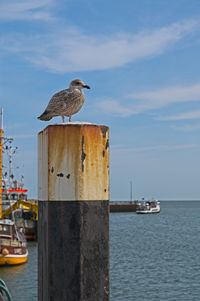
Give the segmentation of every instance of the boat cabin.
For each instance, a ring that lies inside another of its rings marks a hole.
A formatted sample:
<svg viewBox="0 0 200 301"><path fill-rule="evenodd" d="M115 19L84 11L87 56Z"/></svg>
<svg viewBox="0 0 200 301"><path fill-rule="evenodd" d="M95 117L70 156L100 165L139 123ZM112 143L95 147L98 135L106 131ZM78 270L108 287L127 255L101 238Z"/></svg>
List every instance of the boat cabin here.
<svg viewBox="0 0 200 301"><path fill-rule="evenodd" d="M10 220L6 219L2 220L0 220L0 238L10 238L8 239L12 238L13 234L13 232L14 222Z"/></svg>

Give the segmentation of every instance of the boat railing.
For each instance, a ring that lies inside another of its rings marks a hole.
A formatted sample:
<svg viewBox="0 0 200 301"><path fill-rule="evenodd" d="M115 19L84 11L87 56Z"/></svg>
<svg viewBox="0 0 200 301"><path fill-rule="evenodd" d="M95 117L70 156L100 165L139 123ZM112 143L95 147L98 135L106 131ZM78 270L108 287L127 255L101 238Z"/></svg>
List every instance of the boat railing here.
<svg viewBox="0 0 200 301"><path fill-rule="evenodd" d="M5 234L0 234L1 239L2 238L6 238L11 239L13 237L11 235Z"/></svg>
<svg viewBox="0 0 200 301"><path fill-rule="evenodd" d="M17 240L13 240L7 239L2 238L1 240L0 238L0 245L6 246L17 247L21 247L22 245L22 243Z"/></svg>

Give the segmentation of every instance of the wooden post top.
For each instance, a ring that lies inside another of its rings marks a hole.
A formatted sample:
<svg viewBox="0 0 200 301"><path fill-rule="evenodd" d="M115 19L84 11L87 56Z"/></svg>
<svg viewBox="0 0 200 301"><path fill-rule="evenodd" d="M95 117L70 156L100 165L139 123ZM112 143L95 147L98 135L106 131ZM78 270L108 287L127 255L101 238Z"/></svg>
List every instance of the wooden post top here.
<svg viewBox="0 0 200 301"><path fill-rule="evenodd" d="M107 126L84 123L67 123L65 124L57 124L48 126L38 134L38 167L39 177L38 194L39 200L70 201L88 201L109 200L109 129Z"/></svg>

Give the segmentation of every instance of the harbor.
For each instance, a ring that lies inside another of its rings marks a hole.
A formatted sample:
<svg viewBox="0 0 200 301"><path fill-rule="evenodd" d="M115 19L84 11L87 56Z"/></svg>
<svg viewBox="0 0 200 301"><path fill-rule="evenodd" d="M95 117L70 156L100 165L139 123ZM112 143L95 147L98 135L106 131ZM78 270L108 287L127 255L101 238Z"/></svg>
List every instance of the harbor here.
<svg viewBox="0 0 200 301"><path fill-rule="evenodd" d="M88 300L99 299L102 294L109 298L108 238L109 210L108 202L109 180L109 159L108 128L104 126L76 124L50 126L39 133L39 198L37 202L28 200L28 190L24 188L24 184L15 178L13 167L13 156L17 149L12 146L13 140L4 136L3 126L1 126L1 155L7 151L8 157L8 172L2 172L2 182L0 208L1 212L0 227L0 264L6 268L29 264L28 240L38 239L38 297L40 301L50 294L53 299L58 298L64 300L68 298L75 299L80 293L84 300L87 294ZM86 284L80 292L80 283L85 282L89 284L92 280L93 286L89 293ZM74 264L79 264L79 269L84 272L81 277L74 270ZM60 170L60 160L63 164L62 170L69 170L66 176ZM93 149L91 141L96 139L98 146ZM48 283L52 277L56 291ZM30 239L30 230L35 231L35 237ZM58 276L61 270L65 273L61 280ZM70 141L77 141L77 149L73 145ZM60 149L55 152L54 145L59 145ZM84 261L90 260L91 265L85 265ZM84 256L85 260L80 262L79 256ZM75 276L74 289L71 282ZM97 248L97 253L93 254L93 248ZM51 158L46 161L44 154ZM90 240L90 248L85 248ZM48 140L43 139L45 135L49 136ZM99 158L99 149L103 150ZM50 180L47 187L46 179ZM77 150L74 159L74 149ZM52 228L52 222L57 226ZM66 152L60 152L64 148ZM98 223L95 217L97 213ZM94 229L91 234L90 228ZM68 157L72 159L66 161ZM66 178L65 182L61 179ZM46 268L49 276L47 277ZM75 183L76 189L73 188ZM65 268L63 271L63 263Z"/></svg>
<svg viewBox="0 0 200 301"><path fill-rule="evenodd" d="M0 42L0 273L0 301L200 301L200 267L199 260L200 238L200 154L200 80L199 76L200 2L196 0L184 1L162 1L158 0L130 1L104 1L2 0L0 6L1 37Z"/></svg>
<svg viewBox="0 0 200 301"><path fill-rule="evenodd" d="M177 278L183 267L179 262L180 257L186 268L186 258L194 269L197 262L188 259L188 250L179 248L179 258L174 258L173 253L177 248L177 243L171 244L171 240L178 239L181 233L180 244L188 242L188 246L200 242L191 240L187 235L187 225L196 220L196 224L190 228L192 238L198 226L198 211L200 207L199 202L171 202L159 201L153 198L149 199L133 200L132 187L130 195L130 201L108 202L109 181L108 172L109 162L108 149L108 129L102 126L71 124L63 126L49 127L40 133L39 158L39 199L35 200L28 197L28 189L24 187L23 182L15 180L14 171L12 165L14 152L11 141L8 148L5 141L3 147L8 153L9 162L8 167L9 172L2 172L2 202L0 226L0 241L1 245L0 272L14 300L31 301L42 300L44 294L48 293L50 281L56 277L54 283L59 289L59 299L67 300L66 294L71 294L72 300L80 293L70 287L70 277L76 277L74 288L82 282L90 281L93 276L93 288L88 292L87 285L83 286L83 301L88 293L88 300L92 300L93 296L97 296L95 300L104 300L99 296L105 295L106 300L123 300L125 290L127 300L131 300L136 296L139 300L144 298L143 289L149 285L156 287L159 278L160 291L155 294L163 299L167 274L162 270L164 266ZM90 267L83 262L79 262L79 269L86 272L82 278L69 271L79 259L80 253L80 241L78 234L81 238L81 255L85 255L84 260L94 262ZM61 141L59 147L66 150L55 152L56 139L60 139L58 131L61 131ZM74 158L74 147L71 142L75 140L74 136L78 135L76 152L78 160ZM184 290L184 296L188 297L185 287L185 281L184 277L177 290ZM94 138L99 142L100 153L97 146L93 151L91 142ZM168 266L169 259L167 254L172 254L173 267ZM68 267L62 279L58 275L64 267ZM63 157L64 168L60 169L60 153ZM153 291L149 296L149 301L155 301L155 295ZM143 273L151 279L147 286ZM43 169L45 172L49 182L45 182ZM52 296L56 293L51 286L50 291ZM69 158L73 154L73 160L65 160L65 156ZM112 264L108 270L108 257ZM100 279L104 279L104 288L102 291L102 283ZM193 293L195 297L198 289L194 288ZM106 177L100 177L99 169ZM174 283L169 281L167 286L171 287ZM23 289L23 297L19 291L19 287ZM126 276L124 281L123 273L126 269ZM177 296L178 292L174 289L173 293ZM167 253L165 248L166 242L168 246ZM51 271L47 277L47 269ZM49 134L49 139L43 139ZM164 255L159 257L159 251ZM66 284L63 290L63 280ZM43 155L45 150L47 158ZM96 178L89 176L95 174ZM98 184L97 189L92 188ZM76 186L76 190L70 188Z"/></svg>
<svg viewBox="0 0 200 301"><path fill-rule="evenodd" d="M126 294L126 301L133 301L134 298L139 301L147 301L146 296L146 291L148 291L148 301L163 300L167 301L176 300L186 301L191 300L198 301L200 292L199 283L200 276L199 271L199 260L197 255L200 247L200 241L199 236L195 234L200 231L199 225L200 205L198 201L162 201L162 212L158 215L149 215L144 217L131 212L123 213L114 213L110 215L110 301L123 301ZM37 242L28 242L29 260L26 264L9 268L5 267L0 267L0 275L5 281L13 297L13 301L38 301L37 266Z"/></svg>
<svg viewBox="0 0 200 301"><path fill-rule="evenodd" d="M109 212L130 211L137 212L141 206L141 202L117 203L108 204L109 182L109 135L108 127L103 126L76 124L58 125L44 129L44 131L39 133L39 200L28 200L28 190L23 183L15 178L13 167L13 158L17 149L12 145L13 139L5 138L2 125L1 148L2 154L6 152L8 157L8 171L2 172L0 236L0 265L6 268L7 266L14 267L20 265L25 266L29 264L29 254L28 241L37 239L38 250L37 254L39 283L38 290L38 298L42 300L44 294L48 294L49 287L48 283L49 278L42 274L46 268L52 269L51 277L55 278L54 283L59 289L60 298L66 299L69 294L73 300L79 294L75 289L79 282L91 282L92 276L93 288L89 294L87 288L80 292L83 296L90 295L87 300L98 299L103 294L107 300L109 296L108 250L109 234ZM83 231L84 224L88 224L88 230L85 228L81 236L82 254L94 264L86 267L81 261L79 268L85 271L84 277L79 277L68 272L79 259L80 251L71 253L71 249L79 247L80 241L73 238ZM67 166L62 166L62 170L74 171L66 175L67 182L60 181L65 175L60 170L60 151L55 152L54 145L58 145L61 149L66 148L61 161ZM63 280L67 286L63 289L62 281L56 276L63 267L63 259L67 267ZM74 147L69 146L74 139L78 142L75 161L74 159ZM70 277L78 277L73 290L72 290ZM62 254L68 252L67 257L55 258L55 254ZM99 146L93 149L91 142L95 138ZM73 226L72 231L67 232L72 223L80 225L77 229ZM83 245L88 245L88 235L91 242L90 251ZM91 253L94 247L99 249L94 257ZM67 241L72 243L68 247L63 240L63 233ZM46 186L45 176L49 179L48 185L51 189ZM48 232L43 223L49 222ZM75 182L76 190L70 188L74 186L70 179ZM73 155L72 160L67 161L64 159ZM51 160L46 160L44 156L44 150L47 156ZM59 248L56 252L55 244L56 240ZM80 222L79 211L83 211ZM46 135L50 136L48 140L43 139ZM93 228L93 233L88 232L89 228ZM52 221L56 224L56 228L52 227ZM103 279L104 289L100 280ZM51 289L52 296L56 293ZM45 220L48 212L49 219ZM77 166L77 159L81 161ZM95 185L97 189L90 189ZM66 278L70 278L67 285ZM76 167L81 165L81 170ZM95 259L100 258L99 263ZM103 268L101 262L105 262ZM101 271L100 275L95 271ZM59 184L59 191L56 189ZM40 219L37 218L40 212ZM95 217L98 216L98 223ZM95 178L90 176L95 174ZM48 240L43 239L48 236ZM54 245L54 250L50 247ZM44 178L44 169L46 173ZM81 148L79 144L81 140Z"/></svg>

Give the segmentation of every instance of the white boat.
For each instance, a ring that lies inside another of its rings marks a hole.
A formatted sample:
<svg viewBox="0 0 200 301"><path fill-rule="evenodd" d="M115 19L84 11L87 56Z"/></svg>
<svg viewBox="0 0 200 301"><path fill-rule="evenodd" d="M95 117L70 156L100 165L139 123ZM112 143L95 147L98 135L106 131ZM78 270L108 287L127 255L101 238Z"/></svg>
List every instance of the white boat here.
<svg viewBox="0 0 200 301"><path fill-rule="evenodd" d="M10 219L0 219L0 266L11 265L9 266L20 264L27 262L28 258L28 253L26 241L25 236L23 232L23 229L20 224L20 220L18 220L18 226L17 226L15 221ZM17 215L15 218L19 219L18 218Z"/></svg>
<svg viewBox="0 0 200 301"><path fill-rule="evenodd" d="M142 201L137 203L136 212L138 214L146 214L159 213L160 211L160 202L156 200L148 201L146 201L142 200Z"/></svg>

